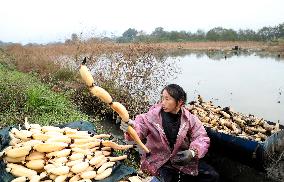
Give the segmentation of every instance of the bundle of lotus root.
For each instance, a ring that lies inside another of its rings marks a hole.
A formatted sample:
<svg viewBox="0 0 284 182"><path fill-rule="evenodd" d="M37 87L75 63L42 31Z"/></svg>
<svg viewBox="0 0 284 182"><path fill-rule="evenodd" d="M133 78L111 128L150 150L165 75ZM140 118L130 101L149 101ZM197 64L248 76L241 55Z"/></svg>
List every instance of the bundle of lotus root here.
<svg viewBox="0 0 284 182"><path fill-rule="evenodd" d="M104 89L98 86L95 86L94 84L94 80L90 71L86 66L85 64L86 62L86 57L85 57L80 67L80 69L79 71L82 78L86 84L89 88L92 95L98 97L99 99L107 104L109 104L112 109L116 112L117 112L120 117L121 117L122 121L127 123L129 120L129 115L127 110L121 103L117 102L113 102L113 100L109 93ZM129 124L127 131L128 133L135 142L147 153L149 153L150 152L148 148L143 144L135 130Z"/></svg>

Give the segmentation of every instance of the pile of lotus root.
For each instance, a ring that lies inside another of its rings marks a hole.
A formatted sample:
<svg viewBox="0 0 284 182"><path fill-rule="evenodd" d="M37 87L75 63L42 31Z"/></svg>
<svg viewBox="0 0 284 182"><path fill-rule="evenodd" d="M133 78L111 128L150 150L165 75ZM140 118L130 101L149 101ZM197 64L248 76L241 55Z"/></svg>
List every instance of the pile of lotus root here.
<svg viewBox="0 0 284 182"><path fill-rule="evenodd" d="M6 171L11 173L16 177L12 182L16 182L31 181L29 182L50 181L60 182L71 181L82 181L87 182L93 179L97 180L101 180L111 175L113 169L117 162L117 161L126 159L128 155L115 156L111 156L113 150L126 150L134 146L131 145L120 145L110 140L109 141L110 135L104 134L94 135L87 131L80 131L68 127L62 128L51 126L41 126L38 124L30 124L26 122L25 125L25 129L12 128L9 133L11 139L10 141L10 145L1 152L1 157L7 165Z"/></svg>
<svg viewBox="0 0 284 182"><path fill-rule="evenodd" d="M279 131L279 122L273 125L267 123L267 121L262 118L258 118L253 115L245 115L234 111L229 107L222 108L219 106L215 107L211 101L207 102L203 101L203 99L199 94L197 101L190 102L187 108L191 113L196 115L202 122L204 126L209 127L217 131L247 139L261 142L266 140L267 137Z"/></svg>

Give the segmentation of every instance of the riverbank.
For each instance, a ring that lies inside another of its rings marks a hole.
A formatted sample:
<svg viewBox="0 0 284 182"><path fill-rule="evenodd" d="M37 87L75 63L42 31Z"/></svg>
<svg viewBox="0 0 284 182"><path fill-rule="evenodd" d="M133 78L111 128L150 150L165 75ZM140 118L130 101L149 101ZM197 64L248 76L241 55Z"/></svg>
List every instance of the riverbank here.
<svg viewBox="0 0 284 182"><path fill-rule="evenodd" d="M198 51L248 51L257 52L261 51L273 53L279 53L280 55L284 55L284 42L268 42L236 41L215 41L211 42L184 42L172 43L168 42L162 43L153 43L145 44L150 46L162 48L168 50L178 50L183 49L181 50ZM119 44L123 46L128 46L132 44ZM145 45L142 42L141 45Z"/></svg>

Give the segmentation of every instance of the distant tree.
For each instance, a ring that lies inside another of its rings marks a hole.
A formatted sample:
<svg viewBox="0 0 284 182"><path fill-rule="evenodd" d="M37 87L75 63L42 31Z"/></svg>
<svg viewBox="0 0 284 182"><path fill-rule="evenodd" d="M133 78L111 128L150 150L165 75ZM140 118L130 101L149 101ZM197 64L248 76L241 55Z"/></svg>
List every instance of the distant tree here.
<svg viewBox="0 0 284 182"><path fill-rule="evenodd" d="M276 27L276 37L279 38L284 38L284 23L280 24Z"/></svg>
<svg viewBox="0 0 284 182"><path fill-rule="evenodd" d="M240 29L237 34L238 34L238 40L245 41L254 41L258 40L258 38L257 33L253 30L249 29L245 29L245 30Z"/></svg>
<svg viewBox="0 0 284 182"><path fill-rule="evenodd" d="M167 36L168 40L175 42L187 41L185 40L187 40L189 36L188 35L185 31L178 31L180 32L176 31L172 31L168 33L167 32Z"/></svg>
<svg viewBox="0 0 284 182"><path fill-rule="evenodd" d="M79 39L78 35L76 33L72 33L71 37L71 41L74 42L78 41Z"/></svg>
<svg viewBox="0 0 284 182"><path fill-rule="evenodd" d="M180 33L179 38L183 40L188 40L189 36L189 34L185 31L180 31L179 33L179 35Z"/></svg>
<svg viewBox="0 0 284 182"><path fill-rule="evenodd" d="M137 35L138 33L138 31L136 29L130 28L129 29L125 31L122 35L123 38L128 41L133 41Z"/></svg>
<svg viewBox="0 0 284 182"><path fill-rule="evenodd" d="M257 33L261 40L265 41L274 40L277 38L277 27L265 27L261 28L258 32L259 33Z"/></svg>
<svg viewBox="0 0 284 182"><path fill-rule="evenodd" d="M209 40L214 41L221 40L221 36L223 29L222 27L217 27L215 28L214 28L208 31L206 35L206 38Z"/></svg>
<svg viewBox="0 0 284 182"><path fill-rule="evenodd" d="M150 37L148 36L146 32L141 30L141 31L138 32L136 37L136 41L146 42L150 41Z"/></svg>
<svg viewBox="0 0 284 182"><path fill-rule="evenodd" d="M170 33L169 31L168 37L170 41L177 41L179 38L179 32L177 31L171 31Z"/></svg>
<svg viewBox="0 0 284 182"><path fill-rule="evenodd" d="M160 38L166 35L166 32L165 32L163 27L159 27L155 28L155 29L152 33L151 35L157 37L155 38Z"/></svg>
<svg viewBox="0 0 284 182"><path fill-rule="evenodd" d="M238 38L237 32L235 30L231 29L224 29L223 35L222 35L224 39L222 40L227 40L236 41Z"/></svg>
<svg viewBox="0 0 284 182"><path fill-rule="evenodd" d="M194 35L194 40L199 40L197 41L204 40L205 40L206 36L206 34L203 30L199 29L198 29L196 33L192 35Z"/></svg>
<svg viewBox="0 0 284 182"><path fill-rule="evenodd" d="M207 32L199 29L194 33L183 31L165 31L163 27L158 27L150 34L146 34L145 32L141 31L138 32L137 30L130 28L123 33L122 37L116 38L116 41L121 42L141 41L162 42L169 41L173 42L188 41L234 41L238 40L247 41L259 41L276 40L280 38L284 38L284 23L274 27L264 27L257 31L257 32L253 30L249 29L241 29L237 31L232 29L228 29L221 27L216 27L212 29Z"/></svg>
<svg viewBox="0 0 284 182"><path fill-rule="evenodd" d="M141 30L142 31L138 31L137 36L147 36L147 33L145 31Z"/></svg>
<svg viewBox="0 0 284 182"><path fill-rule="evenodd" d="M221 41L228 40L233 40L233 41L238 39L238 37L237 32L232 29L226 29L221 27L218 27L214 28L208 31L206 35L206 38L209 40L217 41L217 40Z"/></svg>
<svg viewBox="0 0 284 182"><path fill-rule="evenodd" d="M149 36L152 41L159 42L170 41L168 40L169 32L164 31L164 28L162 27L157 27Z"/></svg>

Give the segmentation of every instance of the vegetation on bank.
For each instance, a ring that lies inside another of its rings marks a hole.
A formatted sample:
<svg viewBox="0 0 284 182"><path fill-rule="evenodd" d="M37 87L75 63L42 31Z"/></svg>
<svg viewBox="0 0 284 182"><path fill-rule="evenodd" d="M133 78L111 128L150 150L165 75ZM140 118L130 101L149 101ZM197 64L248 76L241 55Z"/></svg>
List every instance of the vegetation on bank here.
<svg viewBox="0 0 284 182"><path fill-rule="evenodd" d="M34 73L42 82L47 84L58 92L65 92L73 89L71 98L72 102L78 106L82 111L91 115L101 115L110 117L116 119L116 115L112 111L109 106L103 103L96 98L91 96L86 87L82 82L78 72L82 60L85 56L88 57L87 66L92 69L94 74L95 84L104 88L110 93L114 100L120 102L126 106L132 116L133 116L148 109L150 97L148 93L155 89L158 84L163 83L162 81L167 75L173 72L165 69L169 66L162 67L166 59L163 54L166 52L163 48L156 47L152 45L141 45L137 44L121 46L117 44L94 42L89 42L79 41L72 44L61 44L42 46L28 46L14 45L6 47L4 51L7 55L6 63L11 64L18 70L27 73Z"/></svg>
<svg viewBox="0 0 284 182"><path fill-rule="evenodd" d="M87 115L79 112L75 105L71 103L69 99L71 93L56 93L51 91L50 87L40 82L40 80L33 75L19 72L19 71L12 69L6 65L0 62L0 101L1 105L0 110L0 127L9 126L15 124L21 124L24 122L24 118L28 116L28 120L32 123L38 123L42 125L52 124L56 124L74 121L83 120L88 120Z"/></svg>
<svg viewBox="0 0 284 182"><path fill-rule="evenodd" d="M163 77L149 78L158 72L162 73L166 71L160 69L165 59L158 56L162 55L160 48L155 48L148 45L132 45L120 47L116 45L105 43L97 43L89 44L82 41L69 45L28 46L14 45L8 46L0 50L1 75L1 102L3 105L0 112L3 125L9 125L13 123L20 123L24 121L24 117L28 116L31 122L57 123L86 118L86 115L74 112L70 109L76 108L82 112L94 118L107 117L115 120L117 116L108 106L96 98L91 96L88 90L78 74L78 69L84 55L88 57L87 66L92 69L96 69L94 76L96 84L106 89L112 96L114 100L123 103L129 111L132 116L144 111L149 107L149 94L144 94L153 89L157 86L155 79L165 79L167 74L166 72Z"/></svg>

